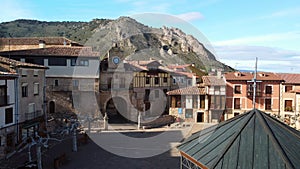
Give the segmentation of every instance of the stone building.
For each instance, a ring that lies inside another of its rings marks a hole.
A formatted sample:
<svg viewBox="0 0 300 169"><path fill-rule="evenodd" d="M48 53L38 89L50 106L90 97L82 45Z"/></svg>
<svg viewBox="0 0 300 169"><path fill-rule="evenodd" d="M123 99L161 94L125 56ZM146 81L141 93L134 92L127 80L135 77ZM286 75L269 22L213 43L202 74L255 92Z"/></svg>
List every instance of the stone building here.
<svg viewBox="0 0 300 169"><path fill-rule="evenodd" d="M36 132L44 130L42 127L45 121L45 104L44 106L45 98L45 72L47 68L43 66L27 63L17 61L3 57L0 57L0 65L1 71L8 72L9 77L13 74L15 79L5 79L3 85L3 93L4 105L6 105L9 111L5 111L5 115L7 115L5 118L4 126L10 125L10 128L4 128L7 135L3 137L5 141L0 143L6 147L11 147L8 149L6 148L4 153L7 153L13 150L14 146L23 141L28 137L36 134Z"/></svg>
<svg viewBox="0 0 300 169"><path fill-rule="evenodd" d="M51 113L65 111L62 109L58 109L56 101L52 96L54 94L60 94L63 99L67 100L71 100L70 103L71 105L73 101L74 108L82 108L88 108L90 112L91 108L90 102L86 98L94 97L95 99L92 105L94 107L96 98L95 93L98 92L99 87L98 83L99 75L99 52L93 52L91 47L73 46L58 46L53 47L48 47L33 49L9 51L4 52L0 52L0 55L24 62L36 64L45 66L50 69L46 72L46 77L48 104L49 112Z"/></svg>
<svg viewBox="0 0 300 169"><path fill-rule="evenodd" d="M164 114L167 108L167 101L166 92L170 90L171 79L170 74L160 67L162 66L157 60L139 61L134 61L120 60L119 56L110 57L111 55L109 57L101 61L100 78L100 89L99 96L100 107L103 113L106 112L111 120L121 118L123 117L131 121L136 121L138 113L141 113L144 118Z"/></svg>

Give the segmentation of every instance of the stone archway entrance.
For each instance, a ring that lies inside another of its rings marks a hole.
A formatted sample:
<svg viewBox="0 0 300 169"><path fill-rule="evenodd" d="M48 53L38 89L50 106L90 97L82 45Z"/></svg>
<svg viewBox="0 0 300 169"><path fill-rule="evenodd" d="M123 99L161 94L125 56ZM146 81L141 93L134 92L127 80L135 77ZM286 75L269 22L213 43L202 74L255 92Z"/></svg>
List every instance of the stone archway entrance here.
<svg viewBox="0 0 300 169"><path fill-rule="evenodd" d="M49 111L50 115L51 113L55 113L55 102L54 101L50 101L49 104Z"/></svg>
<svg viewBox="0 0 300 169"><path fill-rule="evenodd" d="M106 110L108 118L108 122L111 123L128 123L129 121L127 117L128 117L127 107L127 103L123 98L119 97L114 97L109 100L106 105Z"/></svg>

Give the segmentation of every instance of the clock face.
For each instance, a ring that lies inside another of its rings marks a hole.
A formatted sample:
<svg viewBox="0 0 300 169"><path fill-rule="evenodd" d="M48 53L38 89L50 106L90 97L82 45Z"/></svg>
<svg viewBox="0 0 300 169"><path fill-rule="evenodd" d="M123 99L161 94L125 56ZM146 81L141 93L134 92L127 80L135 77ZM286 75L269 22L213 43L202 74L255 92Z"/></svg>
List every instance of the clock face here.
<svg viewBox="0 0 300 169"><path fill-rule="evenodd" d="M121 59L117 56L114 56L112 60L114 64L119 64L120 60Z"/></svg>

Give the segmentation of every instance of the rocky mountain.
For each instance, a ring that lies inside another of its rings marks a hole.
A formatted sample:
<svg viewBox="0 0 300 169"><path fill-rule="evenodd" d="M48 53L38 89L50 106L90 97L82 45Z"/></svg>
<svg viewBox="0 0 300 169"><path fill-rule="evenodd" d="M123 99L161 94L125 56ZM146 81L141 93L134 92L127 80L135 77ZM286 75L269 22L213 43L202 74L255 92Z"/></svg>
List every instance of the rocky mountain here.
<svg viewBox="0 0 300 169"><path fill-rule="evenodd" d="M139 60L143 60L151 58L162 60L167 64L175 64L194 63L199 68L208 71L212 69L221 68L228 72L233 69L216 60L215 56L210 51L206 49L204 45L191 35L187 35L181 30L177 28L170 28L166 27L158 28L154 28L144 25L129 17L121 17L115 20L101 19L95 19L89 22L50 22L31 20L16 20L16 21L0 23L0 37L29 37L52 36L64 36L70 39L81 43L88 46L92 46L94 50L99 51L103 54L103 58L109 49L110 50L113 45L117 45L121 48L126 59Z"/></svg>

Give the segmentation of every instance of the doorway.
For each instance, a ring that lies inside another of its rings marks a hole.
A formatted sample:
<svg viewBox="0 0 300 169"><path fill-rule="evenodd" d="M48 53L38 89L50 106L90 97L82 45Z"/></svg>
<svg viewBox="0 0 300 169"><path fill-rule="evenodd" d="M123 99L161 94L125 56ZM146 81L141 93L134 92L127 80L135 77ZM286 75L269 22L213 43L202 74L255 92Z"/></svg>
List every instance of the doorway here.
<svg viewBox="0 0 300 169"><path fill-rule="evenodd" d="M197 122L204 122L204 113L202 112L198 112L197 115Z"/></svg>
<svg viewBox="0 0 300 169"><path fill-rule="evenodd" d="M49 104L49 111L50 115L51 113L55 113L55 102L54 101L50 101Z"/></svg>

